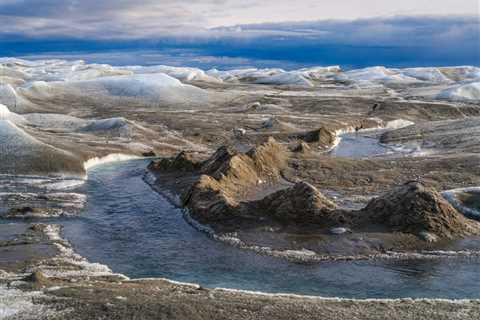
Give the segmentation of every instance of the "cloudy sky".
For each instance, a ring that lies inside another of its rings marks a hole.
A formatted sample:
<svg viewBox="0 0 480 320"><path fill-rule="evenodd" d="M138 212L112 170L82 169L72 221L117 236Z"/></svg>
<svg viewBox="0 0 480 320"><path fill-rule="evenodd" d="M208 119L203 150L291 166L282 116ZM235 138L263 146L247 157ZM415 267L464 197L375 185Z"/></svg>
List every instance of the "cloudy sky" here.
<svg viewBox="0 0 480 320"><path fill-rule="evenodd" d="M398 48L408 56L412 47L429 47L433 55L442 54L444 63L452 63L457 61L474 62L480 51L478 43L480 30L479 18L480 14L479 0L244 0L13 0L0 0L0 55L56 51L122 49L153 50L179 48L188 49L190 53L199 50L208 55L227 57L301 61L302 57L291 57L293 49L299 50L305 63L312 59L309 55L309 50L319 50L328 58L329 53L333 57L353 46L357 49L360 56L368 54L361 49L367 47L376 47L380 56L390 54L384 48ZM447 44L455 46L457 53L447 48L445 54L434 51ZM271 51L259 52L259 43ZM423 49L417 54L428 55ZM276 56L267 56L272 52L276 52Z"/></svg>
<svg viewBox="0 0 480 320"><path fill-rule="evenodd" d="M479 15L479 0L471 0L319 0L194 0L42 0L0 0L0 18L3 22L0 32L4 34L20 34L33 37L56 36L82 37L108 39L115 38L143 38L160 37L173 34L177 36L185 35L200 34L217 27L274 22L355 19L363 18L422 15Z"/></svg>

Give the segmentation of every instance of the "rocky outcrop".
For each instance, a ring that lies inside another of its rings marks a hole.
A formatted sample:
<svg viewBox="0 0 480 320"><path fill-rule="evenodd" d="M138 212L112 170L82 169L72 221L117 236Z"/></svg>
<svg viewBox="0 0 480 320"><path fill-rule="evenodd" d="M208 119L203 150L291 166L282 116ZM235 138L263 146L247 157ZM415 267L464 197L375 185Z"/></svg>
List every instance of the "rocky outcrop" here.
<svg viewBox="0 0 480 320"><path fill-rule="evenodd" d="M286 225L304 225L322 230L326 228L347 228L353 232L368 232L373 225L388 233L397 232L413 234L428 242L432 239L451 239L473 234L480 234L480 223L466 218L454 208L433 188L418 182L409 182L393 189L381 196L370 201L366 207L360 210L348 210L339 208L312 185L302 181L288 185L282 178L282 170L286 168L289 152L285 146L272 138L244 154L230 147L221 147L211 157L204 161L196 161L186 153L181 153L175 158L161 161L151 166L164 171L192 172L197 177L181 198L183 206L189 209L192 216L201 223L220 226L228 224L232 221L256 221L260 222L273 221ZM316 133L321 135L321 130Z"/></svg>
<svg viewBox="0 0 480 320"><path fill-rule="evenodd" d="M411 141L422 141L424 137L422 131L415 126L410 126L412 127L403 128L395 130L388 131L384 133L380 136L380 142L385 144L394 143L403 143Z"/></svg>
<svg viewBox="0 0 480 320"><path fill-rule="evenodd" d="M301 142L292 148L292 152L299 153L303 153L305 154L311 152L311 150L310 146L306 143L302 141L303 142Z"/></svg>
<svg viewBox="0 0 480 320"><path fill-rule="evenodd" d="M354 127L355 131L363 130L366 129L379 128L383 126L383 122L381 119L377 118L365 118L367 119L362 119L358 120Z"/></svg>
<svg viewBox="0 0 480 320"><path fill-rule="evenodd" d="M193 158L192 154L182 151L176 157L172 158L165 158L158 161L155 161L150 164L149 169L155 170L168 171L194 171L199 169L201 164Z"/></svg>
<svg viewBox="0 0 480 320"><path fill-rule="evenodd" d="M216 221L242 215L244 208L240 203L257 190L274 183L280 179L280 171L285 167L288 156L288 150L273 139L269 139L266 143L260 145L245 153L240 153L230 148L224 147L219 148L212 156L201 164L199 170L201 175L186 194L182 196L183 205L188 208L195 217L201 221L212 220Z"/></svg>
<svg viewBox="0 0 480 320"><path fill-rule="evenodd" d="M467 219L460 213L439 193L433 188L423 185L422 183L413 181L395 188L378 198L373 199L360 213L363 219L367 219L370 223L381 224L392 230L415 234L419 234L426 231L442 238L454 238L470 234L477 234L479 231L479 223L475 221Z"/></svg>
<svg viewBox="0 0 480 320"><path fill-rule="evenodd" d="M321 147L326 148L331 147L335 143L336 139L336 134L334 130L327 129L327 128L322 127L315 130L294 134L290 134L289 137L291 139L297 139L307 143L317 144Z"/></svg>
<svg viewBox="0 0 480 320"><path fill-rule="evenodd" d="M64 216L69 216L68 212L61 208L56 208L42 207L44 208L24 206L17 208L11 208L3 218L10 219L23 219L44 218L48 218Z"/></svg>
<svg viewBox="0 0 480 320"><path fill-rule="evenodd" d="M341 210L336 210L336 205L328 199L313 186L305 182L300 182L289 188L275 192L260 200L255 203L254 207L257 211L285 224L293 223L302 224L314 224L327 227L340 225L346 223L349 218L342 214Z"/></svg>
<svg viewBox="0 0 480 320"><path fill-rule="evenodd" d="M198 220L203 223L209 223L227 220L237 216L239 211L239 203L231 192L223 187L221 182L210 176L206 175L201 175L197 181L192 186L182 197L183 206L189 209L192 215Z"/></svg>
<svg viewBox="0 0 480 320"><path fill-rule="evenodd" d="M336 136L335 132L329 130L322 127L320 129L308 132L303 136L303 140L308 143L318 143L325 146L331 146L335 142Z"/></svg>

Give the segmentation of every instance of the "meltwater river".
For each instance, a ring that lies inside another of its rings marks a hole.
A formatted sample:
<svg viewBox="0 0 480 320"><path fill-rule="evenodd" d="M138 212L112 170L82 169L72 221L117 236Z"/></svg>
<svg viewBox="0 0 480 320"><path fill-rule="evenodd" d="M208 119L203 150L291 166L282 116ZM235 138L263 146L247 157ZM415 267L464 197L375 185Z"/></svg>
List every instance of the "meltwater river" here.
<svg viewBox="0 0 480 320"><path fill-rule="evenodd" d="M132 278L149 277L163 277L179 281L198 283L206 287L221 287L277 293L287 293L339 297L368 298L425 297L450 298L480 298L480 259L450 258L434 260L412 260L406 261L390 260L371 262L325 262L313 264L298 264L238 249L213 240L193 228L184 221L181 210L174 207L164 198L149 187L142 179L148 164L148 160L133 160L98 166L89 171L89 180L77 191L86 193L88 199L84 212L78 217L52 221L63 224L65 237L71 241L77 252L94 262L106 264L114 271L125 274Z"/></svg>

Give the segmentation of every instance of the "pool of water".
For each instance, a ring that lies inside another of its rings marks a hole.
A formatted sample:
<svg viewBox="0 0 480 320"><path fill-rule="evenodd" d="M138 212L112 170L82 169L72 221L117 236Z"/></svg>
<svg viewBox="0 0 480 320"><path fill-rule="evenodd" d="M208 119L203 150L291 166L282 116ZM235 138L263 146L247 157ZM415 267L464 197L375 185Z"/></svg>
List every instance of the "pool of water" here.
<svg viewBox="0 0 480 320"><path fill-rule="evenodd" d="M221 287L279 293L289 293L328 296L364 298L427 297L458 298L480 298L480 261L475 259L457 259L361 262L328 262L313 264L298 264L267 256L262 256L214 241L185 222L179 209L174 207L160 195L152 190L142 179L148 162L143 159L99 166L89 171L89 180L75 192L84 192L87 196L86 207L80 217L59 220L64 226L65 236L72 242L77 252L94 262L106 263L113 271L123 273L133 278L146 277L164 277L179 281L194 282L207 287Z"/></svg>
<svg viewBox="0 0 480 320"><path fill-rule="evenodd" d="M422 150L418 144L418 143L413 142L401 145L387 145L379 142L379 134L385 131L382 129L375 130L361 131L353 133L346 133L340 135L341 140L337 146L331 150L329 154L336 157L340 157L356 159L385 156L394 156L398 155L407 156L415 156L424 154L430 150Z"/></svg>

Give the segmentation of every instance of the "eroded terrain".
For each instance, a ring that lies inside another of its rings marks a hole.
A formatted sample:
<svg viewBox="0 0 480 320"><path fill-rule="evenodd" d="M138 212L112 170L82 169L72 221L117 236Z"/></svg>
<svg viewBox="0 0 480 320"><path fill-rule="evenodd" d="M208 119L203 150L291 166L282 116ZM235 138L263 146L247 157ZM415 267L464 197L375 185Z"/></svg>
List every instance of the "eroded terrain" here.
<svg viewBox="0 0 480 320"><path fill-rule="evenodd" d="M86 180L89 167L105 162L143 157L161 157L152 161L145 179L153 188L187 211L185 217L191 225L218 240L240 248L295 261L345 260L476 257L479 253L475 240L480 232L477 188L480 184L479 148L480 126L480 69L473 67L390 69L379 67L348 71L333 67L284 71L279 69L218 71L160 66L148 67L113 67L106 65L90 65L80 61L27 61L15 59L0 59L0 174L0 214L3 220L16 219L68 218L82 213L85 196L70 189ZM91 264L73 252L69 243L61 238L58 226L38 224L27 226L2 224L6 236L0 269L5 270L4 283L40 295L33 300L44 306L46 318L62 317L73 309L78 320L96 314L107 314L126 319L141 314L144 319L160 313L167 317L190 318L231 318L232 312L240 318L289 318L301 308L305 318L334 317L334 311L346 316L370 317L384 307L394 311L393 318L419 312L427 319L432 313L450 318L475 318L479 307L477 301L435 301L433 309L424 301L363 301L264 296L173 284L165 280L127 280L101 265ZM15 313L28 318L31 305ZM9 230L16 230L12 239L8 238ZM92 292L99 298L93 301L89 298Z"/></svg>

